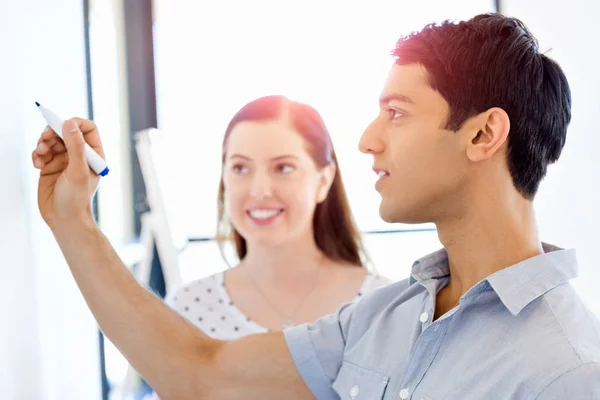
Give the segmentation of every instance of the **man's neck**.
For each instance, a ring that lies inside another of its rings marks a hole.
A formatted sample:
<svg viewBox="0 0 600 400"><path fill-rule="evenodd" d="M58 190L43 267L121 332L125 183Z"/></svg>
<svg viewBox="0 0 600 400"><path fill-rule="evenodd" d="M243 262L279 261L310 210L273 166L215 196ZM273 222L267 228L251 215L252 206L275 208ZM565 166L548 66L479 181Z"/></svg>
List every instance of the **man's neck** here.
<svg viewBox="0 0 600 400"><path fill-rule="evenodd" d="M532 203L516 193L514 196L495 197L493 201L473 202L466 215L437 223L439 237L448 254L451 281L438 295L440 309L436 308L436 315L454 307L462 295L477 283L498 271L543 253L543 249L538 235Z"/></svg>

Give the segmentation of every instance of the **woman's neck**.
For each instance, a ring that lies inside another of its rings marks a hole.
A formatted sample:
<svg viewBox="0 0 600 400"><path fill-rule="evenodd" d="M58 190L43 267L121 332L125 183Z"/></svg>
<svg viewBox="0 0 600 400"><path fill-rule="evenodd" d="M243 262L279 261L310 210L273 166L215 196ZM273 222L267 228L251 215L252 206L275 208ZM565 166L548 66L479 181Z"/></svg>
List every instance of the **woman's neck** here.
<svg viewBox="0 0 600 400"><path fill-rule="evenodd" d="M246 273L251 275L254 280L266 284L274 282L280 285L290 285L297 286L313 280L319 269L327 266L327 256L321 252L311 236L310 240L296 241L275 246L252 243L247 243L248 249L247 254L238 266L244 269Z"/></svg>

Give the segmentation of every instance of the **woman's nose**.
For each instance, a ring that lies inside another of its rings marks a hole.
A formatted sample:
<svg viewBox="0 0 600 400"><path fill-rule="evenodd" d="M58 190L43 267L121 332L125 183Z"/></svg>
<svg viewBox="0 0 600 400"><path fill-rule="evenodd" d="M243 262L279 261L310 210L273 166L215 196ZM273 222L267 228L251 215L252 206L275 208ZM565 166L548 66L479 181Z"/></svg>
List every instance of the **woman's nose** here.
<svg viewBox="0 0 600 400"><path fill-rule="evenodd" d="M254 199L261 200L272 196L272 183L270 178L264 174L256 174L252 182L251 195Z"/></svg>

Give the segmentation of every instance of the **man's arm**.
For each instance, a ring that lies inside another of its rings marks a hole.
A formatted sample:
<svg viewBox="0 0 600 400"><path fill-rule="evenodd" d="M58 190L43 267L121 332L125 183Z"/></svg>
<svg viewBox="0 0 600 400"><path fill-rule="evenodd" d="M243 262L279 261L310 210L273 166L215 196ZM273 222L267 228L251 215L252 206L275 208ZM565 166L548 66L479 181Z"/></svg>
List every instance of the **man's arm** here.
<svg viewBox="0 0 600 400"><path fill-rule="evenodd" d="M297 371L282 333L274 333L252 336L233 342L224 342L211 339L169 308L156 297L140 286L123 264L105 237L93 223L86 224L75 224L56 227L53 231L80 289L103 331L143 377L149 382L163 400L174 399L233 399L246 398L277 399L284 398L313 399L312 395Z"/></svg>
<svg viewBox="0 0 600 400"><path fill-rule="evenodd" d="M259 335L231 343L210 339L139 285L123 264L93 220L91 202L101 178L90 169L86 157L86 143L104 159L104 153L98 129L92 121L76 118L63 122L61 138L49 127L42 132L36 148L32 153L33 166L41 171L38 186L38 205L41 215L52 231L62 251L82 293L103 331L132 364L148 381L163 399L227 399L250 398L270 399L291 397L301 399L313 397L296 370L288 345L282 334ZM308 333L289 347L294 354L308 352L304 349L312 349L316 360L319 356L309 344ZM319 374L321 388L329 382ZM334 323L333 338L339 336Z"/></svg>

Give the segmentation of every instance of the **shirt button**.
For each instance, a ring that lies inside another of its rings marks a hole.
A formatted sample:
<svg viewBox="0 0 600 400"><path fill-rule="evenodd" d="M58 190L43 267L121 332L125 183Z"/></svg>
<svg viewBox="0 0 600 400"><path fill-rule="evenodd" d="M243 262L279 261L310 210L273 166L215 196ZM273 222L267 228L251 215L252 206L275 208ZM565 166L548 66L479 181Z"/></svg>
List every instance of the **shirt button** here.
<svg viewBox="0 0 600 400"><path fill-rule="evenodd" d="M358 395L359 391L359 387L358 385L354 385L351 389L349 395L350 393L351 398L353 399Z"/></svg>
<svg viewBox="0 0 600 400"><path fill-rule="evenodd" d="M422 323L426 323L428 321L429 317L428 313L427 312L423 312L420 316L420 320Z"/></svg>
<svg viewBox="0 0 600 400"><path fill-rule="evenodd" d="M410 394L408 389L407 388L403 388L405 389L400 390L399 394L399 398L403 400L405 400L409 398L409 394Z"/></svg>

